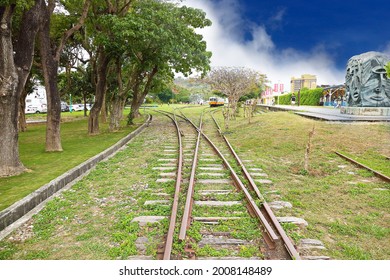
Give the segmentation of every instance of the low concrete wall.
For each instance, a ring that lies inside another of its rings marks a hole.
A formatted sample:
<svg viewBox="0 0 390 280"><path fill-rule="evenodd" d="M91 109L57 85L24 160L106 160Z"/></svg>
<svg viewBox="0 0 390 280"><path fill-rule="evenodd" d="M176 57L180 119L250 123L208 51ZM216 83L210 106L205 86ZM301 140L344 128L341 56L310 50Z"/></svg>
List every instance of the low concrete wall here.
<svg viewBox="0 0 390 280"><path fill-rule="evenodd" d="M274 106L270 105L258 104L257 107L263 110L274 111L289 111L292 109L288 109Z"/></svg>
<svg viewBox="0 0 390 280"><path fill-rule="evenodd" d="M390 116L390 107L342 107L340 111L342 115L343 114L353 115L360 116Z"/></svg>
<svg viewBox="0 0 390 280"><path fill-rule="evenodd" d="M1 231L19 219L32 210L41 203L61 189L88 171L101 161L113 155L133 138L139 134L144 128L148 126L151 121L151 115L144 124L109 148L63 174L19 201L4 210L0 212L0 231Z"/></svg>

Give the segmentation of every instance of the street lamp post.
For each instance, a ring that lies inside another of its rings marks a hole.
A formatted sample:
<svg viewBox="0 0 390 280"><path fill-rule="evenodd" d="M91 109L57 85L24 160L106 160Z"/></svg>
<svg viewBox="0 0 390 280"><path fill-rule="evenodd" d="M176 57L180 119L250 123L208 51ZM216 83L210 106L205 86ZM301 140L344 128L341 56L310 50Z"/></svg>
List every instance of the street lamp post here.
<svg viewBox="0 0 390 280"><path fill-rule="evenodd" d="M70 93L70 100L69 111L72 112L72 96Z"/></svg>
<svg viewBox="0 0 390 280"><path fill-rule="evenodd" d="M298 106L300 106L300 97L301 99L300 88L298 91Z"/></svg>

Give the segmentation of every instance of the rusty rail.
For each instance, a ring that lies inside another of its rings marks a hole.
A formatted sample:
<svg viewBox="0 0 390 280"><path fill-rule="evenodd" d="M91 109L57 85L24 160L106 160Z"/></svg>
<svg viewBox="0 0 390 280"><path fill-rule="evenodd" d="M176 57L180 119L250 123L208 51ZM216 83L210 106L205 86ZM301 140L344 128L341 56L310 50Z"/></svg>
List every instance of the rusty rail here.
<svg viewBox="0 0 390 280"><path fill-rule="evenodd" d="M185 206L182 221L180 230L179 235L179 240L182 241L184 240L186 236L187 230L189 228L191 221L191 214L193 206L193 199L195 180L195 175L197 164L198 154L201 135L203 112L202 114L199 123L199 127L196 145L193 157L191 172L188 189L187 193Z"/></svg>
<svg viewBox="0 0 390 280"><path fill-rule="evenodd" d="M213 120L216 125L221 136L229 148L230 151L233 155L240 167L245 177L248 181L252 190L256 193L257 197L263 201L262 206L266 214L276 229L283 241L287 251L293 259L297 260L301 259L296 249L277 219L272 210L261 194L258 188L250 174L239 157L226 137L222 133L222 131L218 123L212 114L210 114Z"/></svg>
<svg viewBox="0 0 390 280"><path fill-rule="evenodd" d="M171 256L173 241L174 233L176 225L177 212L178 208L179 197L181 186L182 177L183 155L183 148L182 143L181 134L176 118L176 116L173 112L173 117L166 112L158 110L155 110L169 117L173 122L175 126L178 137L179 151L179 156L177 166L177 175L175 187L175 191L173 200L172 209L171 215L169 223L169 228L167 234L164 250L163 260L170 260Z"/></svg>
<svg viewBox="0 0 390 280"><path fill-rule="evenodd" d="M249 207L250 207L251 211L258 219L264 227L268 237L267 243L271 246L274 246L274 244L279 238L269 224L265 217L262 213L252 197L236 173L227 160L219 150L216 146L205 133L198 128L193 122L182 114L184 118L194 126L194 128L198 130L206 140L210 144L214 150L223 161L225 166L229 169L232 178L235 184L244 194Z"/></svg>
<svg viewBox="0 0 390 280"><path fill-rule="evenodd" d="M369 167L358 162L349 157L338 152L335 152L337 155L360 167L364 168L374 173L374 175L383 180L387 182L390 182L390 177L387 176L379 172L374 170Z"/></svg>
<svg viewBox="0 0 390 280"><path fill-rule="evenodd" d="M265 230L265 240L271 248L275 248L275 242L279 240L279 237L269 223L270 220L282 239L285 247L287 251L293 259L297 260L301 259L293 244L292 243L277 220L271 209L264 199L250 175L227 139L223 136L229 148L240 165L246 178L249 182L252 189L263 202L261 206L262 210L257 206L254 200L236 173L227 160L206 134L181 112L182 116L177 115L177 116L186 120L198 131L198 139L200 135L202 135L222 160L225 166L230 170L232 178L235 184L244 194L252 213L254 214L263 226ZM182 224L181 232L185 232L188 227L190 222L190 217L191 210L185 211L189 213L187 218L182 220ZM191 204L192 198L193 190L188 190L186 203ZM181 233L180 240L184 240L185 236L185 233ZM172 113L162 111L160 112L167 115ZM213 118L219 128L221 134L221 130L217 122ZM185 226L185 231L183 229Z"/></svg>

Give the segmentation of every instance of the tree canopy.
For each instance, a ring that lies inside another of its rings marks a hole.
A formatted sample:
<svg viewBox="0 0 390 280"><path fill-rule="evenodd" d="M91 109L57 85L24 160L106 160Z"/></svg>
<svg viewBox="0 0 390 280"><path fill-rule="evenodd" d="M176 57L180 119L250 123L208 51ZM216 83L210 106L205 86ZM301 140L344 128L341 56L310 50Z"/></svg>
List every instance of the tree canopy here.
<svg viewBox="0 0 390 280"><path fill-rule="evenodd" d="M2 80L13 82L11 87L0 81L0 89L6 101L1 103L0 138L11 144L1 145L0 156L0 176L6 176L17 173L6 170L25 170L19 159L17 140L18 136L18 114L23 114L21 102L25 103L25 88L31 78L30 72L33 64L39 68L45 84L48 110L47 114L46 151L62 151L60 134L61 116L61 99L71 94L77 99L85 100L94 93L94 104L90 113L88 128L90 134L99 133L98 124L99 114L105 120L105 114L109 111L111 131L118 129L125 103L131 102L131 112L129 116L129 124L139 113L139 108L149 92L162 92L173 80L175 73L182 73L185 77L195 72L204 76L209 70L211 53L207 51L206 43L196 30L211 25L210 21L202 10L183 6L180 1L146 0L0 0L0 16L2 20L2 27L6 32L1 32L0 69Z"/></svg>
<svg viewBox="0 0 390 280"><path fill-rule="evenodd" d="M225 125L228 129L228 124L231 117L234 117L237 110L237 103L240 97L253 91L258 87L260 83L264 81L264 75L262 75L258 72L248 68L242 67L219 67L212 69L208 75L205 79L206 82L211 85L211 88L215 91L221 92L223 95L227 96L229 101L227 111L225 115Z"/></svg>
<svg viewBox="0 0 390 280"><path fill-rule="evenodd" d="M211 53L206 50L206 44L202 36L196 33L194 29L208 26L212 23L205 16L204 11L184 6L178 6L172 3L149 0L134 2L126 16L112 15L105 15L98 20L104 31L97 35L97 42L103 45L109 57L121 62L120 70L122 71L120 82L125 84L121 95L123 100L127 94L132 97L132 106L129 120L130 124L133 118L137 116L138 109L148 92L153 88L165 85L172 81L175 73L181 73L187 77L195 71L205 75L209 69Z"/></svg>

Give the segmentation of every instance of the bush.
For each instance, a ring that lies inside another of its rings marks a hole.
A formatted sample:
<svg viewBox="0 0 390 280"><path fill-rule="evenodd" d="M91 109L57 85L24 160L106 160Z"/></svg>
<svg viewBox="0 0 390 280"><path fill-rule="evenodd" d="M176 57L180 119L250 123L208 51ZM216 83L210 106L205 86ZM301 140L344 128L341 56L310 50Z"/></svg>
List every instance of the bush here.
<svg viewBox="0 0 390 280"><path fill-rule="evenodd" d="M290 94L286 94L279 96L279 105L290 105L291 103L291 99L292 93L288 93ZM276 102L277 104L277 99Z"/></svg>
<svg viewBox="0 0 390 280"><path fill-rule="evenodd" d="M305 105L318 106L320 98L323 97L323 89L321 88L318 88L310 90L308 89L302 89L301 92L300 105Z"/></svg>
<svg viewBox="0 0 390 280"><path fill-rule="evenodd" d="M300 105L318 106L320 98L323 97L323 89L321 88L311 89L303 88L300 93ZM290 105L291 103L291 99L292 93L288 93L290 94L286 94L279 96L279 105ZM299 94L295 93L296 99L296 105L298 101L298 95ZM276 102L277 104L277 99Z"/></svg>

